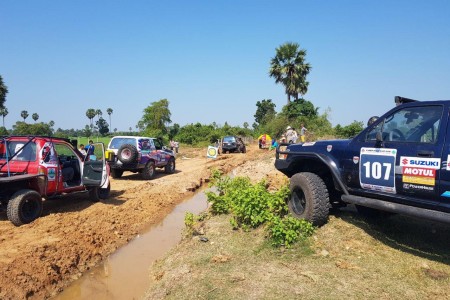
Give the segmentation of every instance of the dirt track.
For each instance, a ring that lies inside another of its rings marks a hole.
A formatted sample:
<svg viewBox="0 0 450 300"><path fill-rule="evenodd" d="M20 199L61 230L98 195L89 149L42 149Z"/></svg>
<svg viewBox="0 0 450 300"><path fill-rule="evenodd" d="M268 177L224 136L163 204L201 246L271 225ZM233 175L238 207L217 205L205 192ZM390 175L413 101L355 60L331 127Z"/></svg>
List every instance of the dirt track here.
<svg viewBox="0 0 450 300"><path fill-rule="evenodd" d="M250 167L249 173L260 172L257 161L265 157L273 157L273 153L258 149L257 145L250 145L246 154L224 154L214 160L206 158L206 149L186 150L181 149L177 160L176 173L171 175L158 171L155 179L148 181L141 180L139 174L127 173L120 179L112 180L111 196L108 200L97 203L89 202L87 194L70 195L60 199L55 199L45 202L43 216L31 224L15 227L7 220L5 211L0 213L0 299L41 299L50 297L62 290L65 286L132 239L146 226L158 222L176 205L191 195L209 179L211 169L216 168L228 172L247 161L255 161L254 167Z"/></svg>

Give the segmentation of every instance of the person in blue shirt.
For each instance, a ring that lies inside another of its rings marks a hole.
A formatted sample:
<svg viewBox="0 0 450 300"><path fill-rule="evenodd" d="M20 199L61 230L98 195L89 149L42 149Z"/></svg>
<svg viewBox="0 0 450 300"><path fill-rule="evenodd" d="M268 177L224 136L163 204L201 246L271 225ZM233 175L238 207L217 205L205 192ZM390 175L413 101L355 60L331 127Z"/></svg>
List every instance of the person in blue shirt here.
<svg viewBox="0 0 450 300"><path fill-rule="evenodd" d="M91 140L89 140L89 144L85 147L86 155L89 158L90 155L94 155L94 152L95 148L93 144L93 141Z"/></svg>

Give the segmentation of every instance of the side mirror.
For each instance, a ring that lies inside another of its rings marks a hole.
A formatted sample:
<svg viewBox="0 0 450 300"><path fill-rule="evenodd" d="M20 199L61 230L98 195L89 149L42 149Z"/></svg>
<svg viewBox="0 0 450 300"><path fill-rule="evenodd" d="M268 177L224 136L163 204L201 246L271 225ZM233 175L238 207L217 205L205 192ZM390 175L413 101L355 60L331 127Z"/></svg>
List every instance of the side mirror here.
<svg viewBox="0 0 450 300"><path fill-rule="evenodd" d="M370 117L367 123L367 126L369 126L373 124L379 117L377 116L374 116Z"/></svg>

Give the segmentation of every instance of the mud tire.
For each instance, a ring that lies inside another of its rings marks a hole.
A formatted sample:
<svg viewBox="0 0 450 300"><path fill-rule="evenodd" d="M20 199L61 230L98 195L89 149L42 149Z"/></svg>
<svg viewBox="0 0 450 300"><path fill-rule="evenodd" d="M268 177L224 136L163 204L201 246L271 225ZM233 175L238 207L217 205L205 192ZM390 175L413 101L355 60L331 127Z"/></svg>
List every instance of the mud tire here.
<svg viewBox="0 0 450 300"><path fill-rule="evenodd" d="M288 206L290 211L294 217L307 220L316 226L321 226L327 222L330 208L329 196L328 191L324 182L319 176L313 173L306 172L302 173L298 173L292 176L290 180L290 186L291 196L288 201Z"/></svg>
<svg viewBox="0 0 450 300"><path fill-rule="evenodd" d="M43 206L42 199L39 193L33 190L25 189L17 192L12 196L8 203L7 208L7 216L10 221L16 226L30 223L41 216L43 210Z"/></svg>
<svg viewBox="0 0 450 300"><path fill-rule="evenodd" d="M144 180L149 180L153 178L155 174L155 165L153 161L148 161L146 165L142 171L141 175Z"/></svg>
<svg viewBox="0 0 450 300"><path fill-rule="evenodd" d="M138 152L137 148L133 145L129 144L123 144L123 145L119 147L117 154L118 159L123 163L125 164L129 163L134 162L137 160L138 156Z"/></svg>
<svg viewBox="0 0 450 300"><path fill-rule="evenodd" d="M165 173L169 174L173 174L175 171L176 163L175 165L175 160L174 158L170 158L166 166L165 167Z"/></svg>

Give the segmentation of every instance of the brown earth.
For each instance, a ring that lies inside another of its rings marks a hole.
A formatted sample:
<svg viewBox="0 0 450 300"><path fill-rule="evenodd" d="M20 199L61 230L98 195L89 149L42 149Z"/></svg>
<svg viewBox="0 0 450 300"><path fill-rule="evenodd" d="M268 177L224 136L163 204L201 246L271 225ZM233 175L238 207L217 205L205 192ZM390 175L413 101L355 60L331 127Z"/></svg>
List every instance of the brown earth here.
<svg viewBox="0 0 450 300"><path fill-rule="evenodd" d="M139 174L127 173L120 179L112 180L111 198L98 203L89 202L87 194L67 195L58 199L45 201L43 216L30 224L16 227L8 221L5 212L0 212L0 299L45 299L57 294L67 285L131 240L145 228L162 220L176 205L192 195L199 188L207 182L212 169L218 169L227 173L246 162L245 172L249 174L265 176L267 164L258 164L262 160L273 160L274 153L259 149L255 144L249 146L246 154L231 154L221 155L216 159L206 159L206 149L181 149L177 157L176 174L167 175L161 170L152 181L141 180ZM274 174L271 178L283 180L283 176Z"/></svg>

